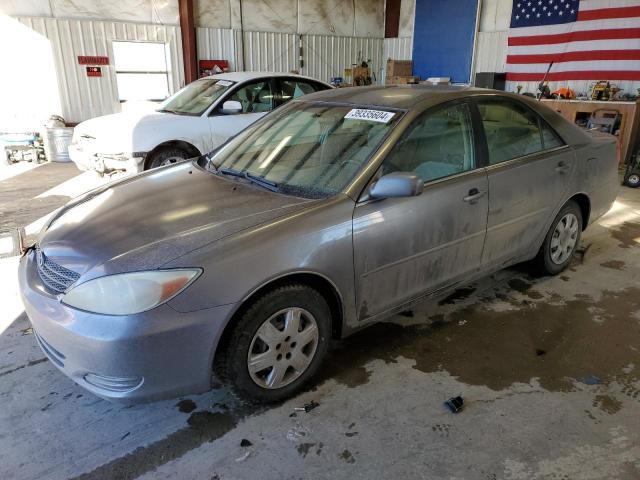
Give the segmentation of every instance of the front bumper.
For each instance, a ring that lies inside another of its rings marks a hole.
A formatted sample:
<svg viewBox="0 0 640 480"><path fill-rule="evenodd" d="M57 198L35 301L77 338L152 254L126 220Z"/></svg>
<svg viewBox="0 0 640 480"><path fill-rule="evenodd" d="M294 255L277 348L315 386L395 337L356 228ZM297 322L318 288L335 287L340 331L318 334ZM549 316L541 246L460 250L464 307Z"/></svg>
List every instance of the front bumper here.
<svg viewBox="0 0 640 480"><path fill-rule="evenodd" d="M87 171L92 170L101 173L109 173L115 171L125 171L128 173L137 173L144 170L144 152L135 153L131 155L127 154L114 155L102 154L89 151L76 144L69 145L69 157L81 171Z"/></svg>
<svg viewBox="0 0 640 480"><path fill-rule="evenodd" d="M180 313L165 304L147 312L129 316L114 316L93 314L68 307L62 304L57 296L49 292L42 283L37 272L35 255L32 249L21 258L19 272L19 285L26 312L33 326L39 344L45 354L62 372L84 388L105 399L130 403L155 400L210 390L214 352L227 320L233 309L233 304L189 313Z"/></svg>

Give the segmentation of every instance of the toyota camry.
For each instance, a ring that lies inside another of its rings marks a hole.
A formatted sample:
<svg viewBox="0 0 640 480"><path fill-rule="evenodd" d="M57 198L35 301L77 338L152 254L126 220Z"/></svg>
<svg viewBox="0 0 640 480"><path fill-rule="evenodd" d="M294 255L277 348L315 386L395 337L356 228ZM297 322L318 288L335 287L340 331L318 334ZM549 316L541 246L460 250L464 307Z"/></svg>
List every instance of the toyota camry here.
<svg viewBox="0 0 640 480"><path fill-rule="evenodd" d="M342 338L404 309L411 304L515 263L534 260L546 274L557 274L567 267L585 229L609 209L617 193L617 151L614 136L582 130L545 106L527 97L482 89L419 86L378 86L330 90L301 97L274 111L206 156L142 173L88 193L61 208L22 257L19 273L22 296L38 342L50 361L74 381L101 397L133 403L209 390L214 375L251 400L279 401L302 389L322 367L331 338Z"/></svg>

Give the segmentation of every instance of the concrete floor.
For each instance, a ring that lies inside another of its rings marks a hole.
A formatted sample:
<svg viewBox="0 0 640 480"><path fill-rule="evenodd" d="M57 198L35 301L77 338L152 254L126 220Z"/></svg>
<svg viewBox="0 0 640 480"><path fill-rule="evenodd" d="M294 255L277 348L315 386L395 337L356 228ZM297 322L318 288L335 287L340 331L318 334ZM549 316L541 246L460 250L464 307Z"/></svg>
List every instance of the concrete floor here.
<svg viewBox="0 0 640 480"><path fill-rule="evenodd" d="M6 329L0 336L0 478L171 479L354 479L359 478L464 479L639 479L640 467L640 191L621 187L617 203L609 214L585 233L581 249L570 269L555 278L533 278L526 266L506 270L459 290L441 301L432 301L337 344L317 386L284 404L263 409L236 402L223 385L205 394L133 407L116 406L91 395L60 374L38 349L24 314L1 320ZM36 169L20 176L36 190L15 190L27 200L11 216L27 215L31 194L49 180ZM465 409L456 416L443 409L443 400L460 393L465 399ZM0 211L16 199L5 195L5 181L0 182ZM11 269L4 268L0 281L11 290L15 282ZM314 400L320 405L308 413L294 412L294 408ZM73 166L59 168L73 175ZM61 200L52 196L52 210ZM16 220L2 218L4 225Z"/></svg>

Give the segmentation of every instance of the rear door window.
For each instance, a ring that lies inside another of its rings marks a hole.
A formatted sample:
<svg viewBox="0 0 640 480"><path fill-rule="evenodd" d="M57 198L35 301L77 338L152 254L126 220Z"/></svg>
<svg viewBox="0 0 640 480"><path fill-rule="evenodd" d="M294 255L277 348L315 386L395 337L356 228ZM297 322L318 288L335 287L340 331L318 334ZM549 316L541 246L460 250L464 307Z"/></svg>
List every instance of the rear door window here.
<svg viewBox="0 0 640 480"><path fill-rule="evenodd" d="M489 155L489 164L492 165L564 145L561 139L546 123L542 118L523 104L506 99L493 100L480 100L478 103L486 138Z"/></svg>
<svg viewBox="0 0 640 480"><path fill-rule="evenodd" d="M286 78L284 79L278 79L279 88L278 89L277 102L279 106L291 100L320 90L315 82L292 78Z"/></svg>
<svg viewBox="0 0 640 480"><path fill-rule="evenodd" d="M559 147L564 146L564 142L560 138L555 131L542 120L541 119L542 131L542 136L543 146L545 150Z"/></svg>

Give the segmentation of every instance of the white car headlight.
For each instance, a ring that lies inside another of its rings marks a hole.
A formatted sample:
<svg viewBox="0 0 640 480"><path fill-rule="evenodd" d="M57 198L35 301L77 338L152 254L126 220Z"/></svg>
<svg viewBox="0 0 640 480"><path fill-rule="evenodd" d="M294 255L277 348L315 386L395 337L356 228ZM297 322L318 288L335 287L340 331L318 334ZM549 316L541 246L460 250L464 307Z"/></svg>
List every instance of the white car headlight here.
<svg viewBox="0 0 640 480"><path fill-rule="evenodd" d="M129 315L143 312L159 306L177 295L196 279L201 274L201 269L177 269L173 270L163 270L136 272L105 276L90 280L75 287L62 297L61 302L71 307L99 314L116 315Z"/></svg>

